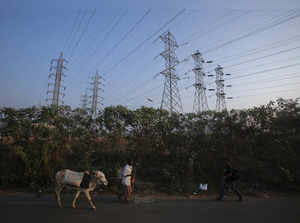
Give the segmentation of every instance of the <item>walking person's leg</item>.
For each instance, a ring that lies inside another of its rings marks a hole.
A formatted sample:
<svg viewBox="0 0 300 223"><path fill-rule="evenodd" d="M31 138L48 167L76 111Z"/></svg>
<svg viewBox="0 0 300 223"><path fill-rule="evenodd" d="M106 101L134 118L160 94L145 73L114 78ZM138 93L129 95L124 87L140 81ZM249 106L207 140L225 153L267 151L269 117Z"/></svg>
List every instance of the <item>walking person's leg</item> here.
<svg viewBox="0 0 300 223"><path fill-rule="evenodd" d="M128 201L131 200L132 193L132 189L131 186L128 186Z"/></svg>
<svg viewBox="0 0 300 223"><path fill-rule="evenodd" d="M237 194L238 198L238 201L243 201L243 198L241 193L238 188L238 184L237 186L238 182L233 182L233 186L232 187L233 191Z"/></svg>
<svg viewBox="0 0 300 223"><path fill-rule="evenodd" d="M126 186L125 191L125 201L129 202L130 200L130 195L131 197L130 190L130 186Z"/></svg>
<svg viewBox="0 0 300 223"><path fill-rule="evenodd" d="M123 199L124 201L125 193L125 186L121 184L118 189L119 189L118 192L118 199L122 201Z"/></svg>
<svg viewBox="0 0 300 223"><path fill-rule="evenodd" d="M223 178L221 181L220 187L218 200L223 200L225 191L225 183Z"/></svg>
<svg viewBox="0 0 300 223"><path fill-rule="evenodd" d="M127 201L128 199L128 188L125 184L123 188L124 190L124 201Z"/></svg>

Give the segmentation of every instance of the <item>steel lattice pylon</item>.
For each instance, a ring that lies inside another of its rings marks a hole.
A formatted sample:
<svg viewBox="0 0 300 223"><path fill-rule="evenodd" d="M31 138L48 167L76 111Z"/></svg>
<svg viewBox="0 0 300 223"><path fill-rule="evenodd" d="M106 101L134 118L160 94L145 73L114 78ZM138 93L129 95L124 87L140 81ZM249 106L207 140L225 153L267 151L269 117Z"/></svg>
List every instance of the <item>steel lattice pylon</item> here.
<svg viewBox="0 0 300 223"><path fill-rule="evenodd" d="M62 85L62 77L65 76L63 72L64 68L65 70L66 68L64 65L65 62L68 62L63 58L63 54L61 51L59 58L57 59L53 59L51 60L50 69L51 73L49 75L49 80L47 94L47 100L46 98L47 103L58 107L59 103L63 104L63 101L60 99L66 95L61 91L65 91L66 87ZM52 70L56 70L53 73ZM54 78L54 82L52 81Z"/></svg>
<svg viewBox="0 0 300 223"><path fill-rule="evenodd" d="M83 110L87 110L88 106L87 108L88 104L88 95L86 91L81 97L81 106Z"/></svg>
<svg viewBox="0 0 300 223"><path fill-rule="evenodd" d="M203 63L205 62L202 57L201 53L197 50L192 56L194 60L195 66L193 70L193 71L195 74L195 83L192 85L195 87L195 91L193 107L193 111L196 113L201 113L201 112L209 110L206 94L206 89L204 81L205 72L204 74L203 69Z"/></svg>
<svg viewBox="0 0 300 223"><path fill-rule="evenodd" d="M161 109L165 109L167 110L171 113L182 113L183 111L182 105L180 97L178 85L177 83L179 79L176 73L176 66L179 62L176 55L175 51L178 46L174 36L168 31L166 32L160 36L160 39L164 42L165 46L165 50L161 53L160 54L165 60L165 68L166 69L161 72L160 73L165 76L164 82L164 86L161 104Z"/></svg>
<svg viewBox="0 0 300 223"><path fill-rule="evenodd" d="M95 74L96 75L92 77L92 81L91 86L92 84L91 92L92 90L91 103L91 112L93 117L97 116L98 108L98 104L101 104L99 100L99 99L103 99L103 98L99 96L99 90L104 90L101 87L103 78L102 77L97 70Z"/></svg>
<svg viewBox="0 0 300 223"><path fill-rule="evenodd" d="M216 104L216 111L218 112L222 112L220 111L226 110L225 94L224 89L224 79L223 66L222 68L219 64L215 69L216 75L216 82L215 80L216 86L216 99L217 97Z"/></svg>

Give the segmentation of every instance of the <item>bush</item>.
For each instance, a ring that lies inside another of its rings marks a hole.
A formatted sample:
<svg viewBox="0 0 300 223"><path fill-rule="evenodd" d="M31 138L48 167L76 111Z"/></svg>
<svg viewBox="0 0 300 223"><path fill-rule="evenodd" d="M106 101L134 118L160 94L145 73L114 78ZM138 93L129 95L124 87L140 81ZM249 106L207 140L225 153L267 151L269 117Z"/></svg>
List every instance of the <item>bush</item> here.
<svg viewBox="0 0 300 223"><path fill-rule="evenodd" d="M298 100L287 100L279 99L266 105L242 111L233 110L228 113L207 112L202 114L169 115L168 112L143 107L133 111L121 106L107 108L95 119L79 109L72 110L68 107L51 108L51 107L18 109L6 108L0 110L1 121L8 124L0 130L0 187L20 186L33 189L50 187L53 183L55 172L62 168L68 168L80 171L87 169L102 169L109 178L116 176L116 171L125 163L127 156L136 159L137 178L143 182L149 182L158 190L170 192L189 192L203 182L209 182L210 188L217 188L222 168L221 161L224 156L230 159L234 167L240 170L244 187L251 188L255 185L266 185L261 187L267 188L294 189L300 186L300 152L298 148L300 141L300 111Z"/></svg>

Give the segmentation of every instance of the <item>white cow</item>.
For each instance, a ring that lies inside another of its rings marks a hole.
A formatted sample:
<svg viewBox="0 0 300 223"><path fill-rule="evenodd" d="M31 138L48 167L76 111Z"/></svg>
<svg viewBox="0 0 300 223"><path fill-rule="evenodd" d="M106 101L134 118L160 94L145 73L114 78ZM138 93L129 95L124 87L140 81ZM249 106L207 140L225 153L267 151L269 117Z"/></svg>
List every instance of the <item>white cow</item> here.
<svg viewBox="0 0 300 223"><path fill-rule="evenodd" d="M89 193L89 192L94 190L96 186L99 182L105 185L109 185L103 172L96 170L92 171L91 175L91 179L89 183L89 187L87 188L81 188L80 185L81 182L84 174L84 172L78 172L66 169L62 170L61 170L56 173L56 182L55 189L57 200L58 206L62 208L61 197L60 195L64 187L68 187L77 190L76 194L73 200L72 207L76 209L76 201L82 191L84 193L88 200L92 209L96 210L96 208L93 202Z"/></svg>

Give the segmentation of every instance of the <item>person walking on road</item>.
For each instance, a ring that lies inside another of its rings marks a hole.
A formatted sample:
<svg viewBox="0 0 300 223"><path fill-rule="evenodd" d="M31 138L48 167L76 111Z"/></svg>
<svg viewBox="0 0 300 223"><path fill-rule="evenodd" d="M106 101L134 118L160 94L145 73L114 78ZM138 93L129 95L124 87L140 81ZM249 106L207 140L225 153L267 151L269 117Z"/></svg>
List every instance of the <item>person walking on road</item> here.
<svg viewBox="0 0 300 223"><path fill-rule="evenodd" d="M239 174L237 169L232 168L232 167L231 163L227 160L225 160L224 163L224 167L221 185L219 196L218 200L223 200L225 192L225 190L234 192L238 197L238 201L243 201L243 198L241 193L238 189L237 185L239 178Z"/></svg>
<svg viewBox="0 0 300 223"><path fill-rule="evenodd" d="M129 202L131 199L133 187L133 179L134 181L133 174L133 164L134 164L133 160L129 159L128 159L126 164L123 168L121 174L121 183L123 186L124 191L122 195L121 194L121 198L123 194L125 201Z"/></svg>

